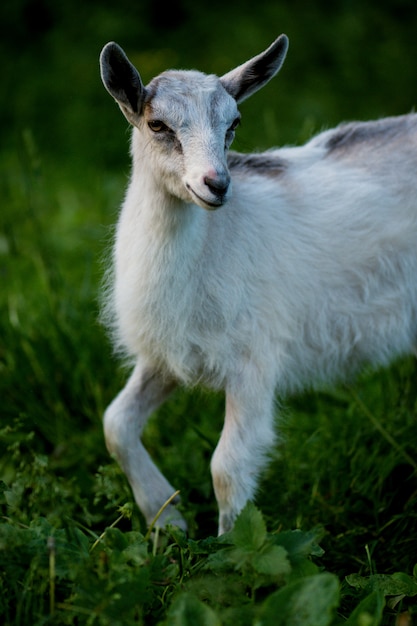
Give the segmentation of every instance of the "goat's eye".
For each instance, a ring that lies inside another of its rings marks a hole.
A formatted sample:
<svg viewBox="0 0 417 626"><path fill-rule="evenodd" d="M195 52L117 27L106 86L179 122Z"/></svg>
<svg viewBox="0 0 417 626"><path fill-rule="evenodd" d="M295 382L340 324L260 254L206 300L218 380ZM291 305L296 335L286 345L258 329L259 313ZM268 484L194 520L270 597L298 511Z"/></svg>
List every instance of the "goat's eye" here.
<svg viewBox="0 0 417 626"><path fill-rule="evenodd" d="M228 130L230 131L234 131L238 126L240 123L240 117L237 117L233 122L229 128Z"/></svg>
<svg viewBox="0 0 417 626"><path fill-rule="evenodd" d="M169 128L165 123L160 120L152 120L148 122L148 125L151 130L156 133L163 132L169 130Z"/></svg>

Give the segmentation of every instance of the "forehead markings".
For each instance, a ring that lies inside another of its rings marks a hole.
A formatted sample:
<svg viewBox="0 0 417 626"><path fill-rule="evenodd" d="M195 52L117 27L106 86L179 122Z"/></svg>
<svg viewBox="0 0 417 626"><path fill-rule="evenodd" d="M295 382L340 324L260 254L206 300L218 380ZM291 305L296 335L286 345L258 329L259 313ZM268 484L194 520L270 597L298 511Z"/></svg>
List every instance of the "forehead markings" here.
<svg viewBox="0 0 417 626"><path fill-rule="evenodd" d="M191 102L196 103L198 112L204 111L209 113L209 119L212 124L217 124L222 117L229 123L229 117L237 112L237 108L232 105L234 101L226 92L217 77L213 75L207 75L194 71L180 71L170 70L153 79L146 88L146 93L144 103L144 112L150 116L154 115L158 116L171 115L177 118L178 122L182 111L187 111L192 115L194 108L190 106ZM226 109L221 104L221 100L230 100Z"/></svg>

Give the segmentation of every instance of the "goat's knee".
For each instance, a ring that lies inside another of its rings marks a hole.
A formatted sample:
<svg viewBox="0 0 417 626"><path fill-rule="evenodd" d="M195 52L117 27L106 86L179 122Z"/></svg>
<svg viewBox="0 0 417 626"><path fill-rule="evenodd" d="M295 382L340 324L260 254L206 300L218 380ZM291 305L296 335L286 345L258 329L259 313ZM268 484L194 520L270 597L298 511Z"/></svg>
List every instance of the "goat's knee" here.
<svg viewBox="0 0 417 626"><path fill-rule="evenodd" d="M123 454L125 449L129 449L136 446L136 443L140 437L147 420L152 413L167 397L174 387L175 383L161 379L157 373L138 364L134 370L126 385L114 399L105 411L103 425L106 444L109 451L118 457Z"/></svg>
<svg viewBox="0 0 417 626"><path fill-rule="evenodd" d="M120 448L121 430L121 418L118 412L114 408L114 402L107 407L103 417L103 429L106 446L110 454L117 456L117 449Z"/></svg>
<svg viewBox="0 0 417 626"><path fill-rule="evenodd" d="M137 438L140 434L132 414L134 407L130 405L123 390L106 409L103 419L103 427L105 440L107 448L110 454L115 455L119 462L124 449L128 446L132 444L132 438Z"/></svg>
<svg viewBox="0 0 417 626"><path fill-rule="evenodd" d="M168 385L159 384L157 377L133 375L126 386L113 401L105 411L103 424L106 443L109 452L114 455L129 481L136 501L148 524L153 522L159 511L175 490L154 464L142 444L140 438L144 426L149 415L166 396L172 388L172 384ZM186 523L174 505L179 502L178 496L173 503L166 507L158 518L157 525L162 526L171 523L186 529Z"/></svg>

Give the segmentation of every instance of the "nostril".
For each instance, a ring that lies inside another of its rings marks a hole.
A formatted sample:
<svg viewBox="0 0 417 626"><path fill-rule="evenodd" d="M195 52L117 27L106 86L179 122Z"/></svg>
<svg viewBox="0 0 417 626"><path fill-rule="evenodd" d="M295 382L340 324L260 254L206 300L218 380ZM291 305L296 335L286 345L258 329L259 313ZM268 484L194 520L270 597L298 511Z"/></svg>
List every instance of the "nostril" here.
<svg viewBox="0 0 417 626"><path fill-rule="evenodd" d="M224 195L227 191L229 186L230 180L228 176L225 176L213 178L205 175L204 180L205 185L209 188L212 193L216 195Z"/></svg>

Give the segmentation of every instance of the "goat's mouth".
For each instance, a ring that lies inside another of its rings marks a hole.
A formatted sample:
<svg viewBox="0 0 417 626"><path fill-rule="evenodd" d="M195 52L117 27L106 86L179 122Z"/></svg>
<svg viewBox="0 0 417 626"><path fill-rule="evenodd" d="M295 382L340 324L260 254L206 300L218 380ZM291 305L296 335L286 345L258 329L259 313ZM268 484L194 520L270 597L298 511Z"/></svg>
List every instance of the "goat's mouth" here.
<svg viewBox="0 0 417 626"><path fill-rule="evenodd" d="M209 199L204 198L197 193L195 191L187 182L186 187L190 194L193 199L196 200L199 205L208 210L215 210L221 207L226 201L226 194L219 195L214 198L216 199L207 200Z"/></svg>

